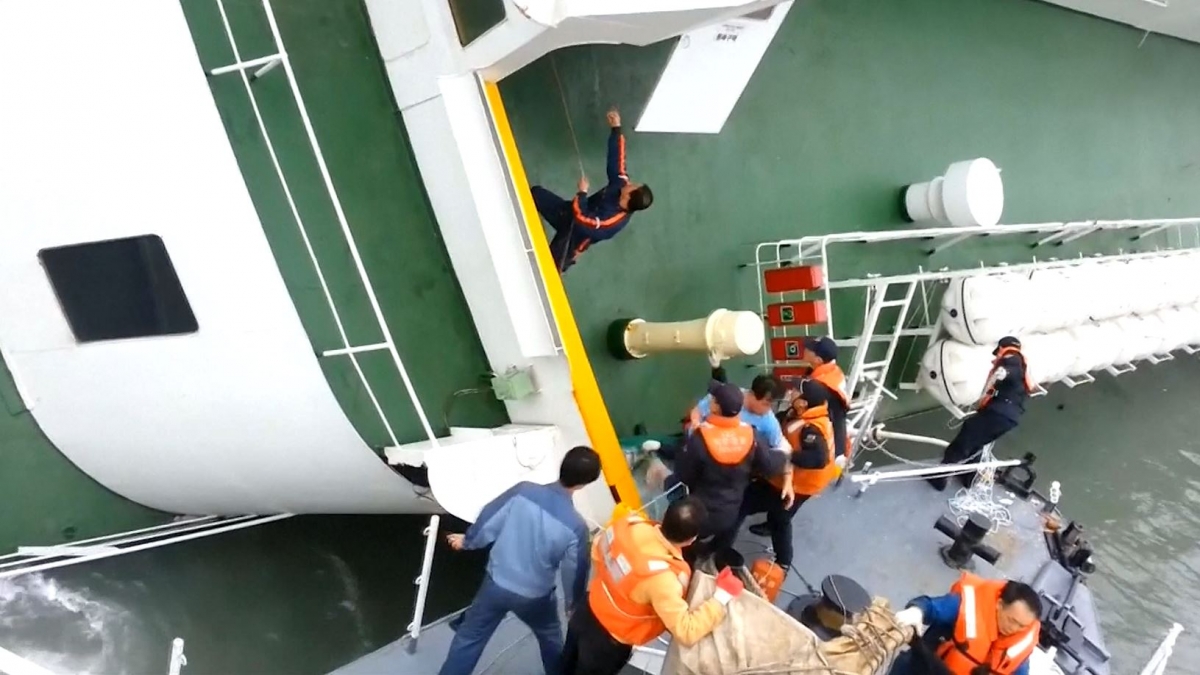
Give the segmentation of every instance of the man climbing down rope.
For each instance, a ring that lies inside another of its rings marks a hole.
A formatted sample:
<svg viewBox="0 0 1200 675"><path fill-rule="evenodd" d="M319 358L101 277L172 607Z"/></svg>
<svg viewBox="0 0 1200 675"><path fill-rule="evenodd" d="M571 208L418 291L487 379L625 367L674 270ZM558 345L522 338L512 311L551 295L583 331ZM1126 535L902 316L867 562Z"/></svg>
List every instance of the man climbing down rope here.
<svg viewBox="0 0 1200 675"><path fill-rule="evenodd" d="M1007 336L1000 339L996 348L993 352L994 358L983 394L977 406L977 412L965 420L954 439L945 450L941 464L969 463L978 456L984 446L995 441L1008 432L1017 427L1027 398L1034 388L1028 379L1025 358L1021 351L1021 342L1015 337ZM926 479L929 484L938 490L943 490L948 482L945 476L939 476ZM972 474L959 474L959 479L966 488L970 486Z"/></svg>
<svg viewBox="0 0 1200 675"><path fill-rule="evenodd" d="M631 182L626 173L625 139L621 131L621 117L615 108L607 112L607 121L611 129L608 144L607 171L608 183L594 194L588 195L589 183L585 175L578 180L578 192L571 201L565 200L539 185L532 187L531 192L538 212L556 232L549 246L560 272L564 272L575 263L579 255L592 245L612 238L624 229L633 213L649 208L653 202L653 194L647 185Z"/></svg>

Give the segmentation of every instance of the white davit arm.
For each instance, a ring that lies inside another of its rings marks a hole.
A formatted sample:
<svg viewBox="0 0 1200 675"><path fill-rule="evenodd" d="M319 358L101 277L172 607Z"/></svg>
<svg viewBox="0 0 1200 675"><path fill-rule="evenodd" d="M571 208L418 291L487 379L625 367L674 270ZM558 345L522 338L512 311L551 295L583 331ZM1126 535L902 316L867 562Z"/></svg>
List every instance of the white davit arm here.
<svg viewBox="0 0 1200 675"><path fill-rule="evenodd" d="M1147 664L1141 671L1141 675L1162 675L1165 671L1168 661L1172 653L1174 645L1179 634L1183 631L1183 627L1178 623L1174 623L1172 627Z"/></svg>

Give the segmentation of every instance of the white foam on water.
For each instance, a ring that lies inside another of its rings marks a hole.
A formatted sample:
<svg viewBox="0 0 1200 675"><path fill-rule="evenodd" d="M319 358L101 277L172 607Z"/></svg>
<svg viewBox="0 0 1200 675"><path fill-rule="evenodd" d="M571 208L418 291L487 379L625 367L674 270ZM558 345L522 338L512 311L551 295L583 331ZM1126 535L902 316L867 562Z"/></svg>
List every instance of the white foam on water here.
<svg viewBox="0 0 1200 675"><path fill-rule="evenodd" d="M11 579L0 580L0 642L6 649L56 673L87 675L118 675L125 672L124 656L131 652L125 642L134 635L135 616L119 604L89 597L86 592L70 588L59 581L39 574L31 574Z"/></svg>

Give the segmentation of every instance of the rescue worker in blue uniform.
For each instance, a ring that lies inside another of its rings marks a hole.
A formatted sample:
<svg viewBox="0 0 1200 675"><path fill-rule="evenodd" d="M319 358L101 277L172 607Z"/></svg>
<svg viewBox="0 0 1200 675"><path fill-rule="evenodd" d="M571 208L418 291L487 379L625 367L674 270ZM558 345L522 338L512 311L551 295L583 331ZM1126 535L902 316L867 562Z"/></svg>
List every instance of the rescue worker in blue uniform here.
<svg viewBox="0 0 1200 675"><path fill-rule="evenodd" d="M613 238L625 228L634 212L645 210L653 204L653 194L647 185L631 182L626 172L625 140L621 130L621 120L618 110L608 111L607 120L611 130L608 142L607 173L608 183L594 194L588 195L589 181L581 175L576 196L568 202L540 185L532 187L531 192L538 212L556 232L549 246L560 272L564 272L574 264L580 255L592 245Z"/></svg>
<svg viewBox="0 0 1200 675"><path fill-rule="evenodd" d="M944 452L942 464L957 464L970 463L978 457L983 448L1018 426L1027 398L1034 388L1028 379L1025 358L1021 351L1021 342L1015 337L1007 336L1000 339L996 348L993 352L994 358L983 395L978 404L976 412L965 420L958 433ZM936 490L943 490L948 482L945 476L939 476L926 479ZM972 475L968 473L957 476L964 486L970 486Z"/></svg>

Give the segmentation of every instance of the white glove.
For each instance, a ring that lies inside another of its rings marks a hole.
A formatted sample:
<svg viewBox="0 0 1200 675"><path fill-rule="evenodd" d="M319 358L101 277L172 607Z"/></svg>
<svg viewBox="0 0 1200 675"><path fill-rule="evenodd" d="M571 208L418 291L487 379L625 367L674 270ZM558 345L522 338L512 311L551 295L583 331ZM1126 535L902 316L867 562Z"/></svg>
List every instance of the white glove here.
<svg viewBox="0 0 1200 675"><path fill-rule="evenodd" d="M844 470L848 463L847 459L844 455L840 455L835 458L834 463L836 467L840 470Z"/></svg>
<svg viewBox="0 0 1200 675"><path fill-rule="evenodd" d="M661 449L661 442L656 440L651 439L643 442L641 448L644 452L648 453L655 452Z"/></svg>
<svg viewBox="0 0 1200 675"><path fill-rule="evenodd" d="M914 627L919 633L923 632L924 624L922 611L919 607L913 606L897 612L894 616L899 623Z"/></svg>

